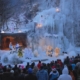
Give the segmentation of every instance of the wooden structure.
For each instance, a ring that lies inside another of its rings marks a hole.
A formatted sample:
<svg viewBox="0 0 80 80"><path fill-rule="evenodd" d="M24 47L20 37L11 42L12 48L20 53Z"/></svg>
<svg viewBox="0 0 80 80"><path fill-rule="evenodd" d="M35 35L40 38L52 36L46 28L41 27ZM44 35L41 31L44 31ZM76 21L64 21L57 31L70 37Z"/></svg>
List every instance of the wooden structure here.
<svg viewBox="0 0 80 80"><path fill-rule="evenodd" d="M0 36L0 48L3 50L9 49L9 43L12 42L12 45L15 46L17 42L18 44L19 42L19 45L23 47L23 48L27 46L27 33L1 33Z"/></svg>

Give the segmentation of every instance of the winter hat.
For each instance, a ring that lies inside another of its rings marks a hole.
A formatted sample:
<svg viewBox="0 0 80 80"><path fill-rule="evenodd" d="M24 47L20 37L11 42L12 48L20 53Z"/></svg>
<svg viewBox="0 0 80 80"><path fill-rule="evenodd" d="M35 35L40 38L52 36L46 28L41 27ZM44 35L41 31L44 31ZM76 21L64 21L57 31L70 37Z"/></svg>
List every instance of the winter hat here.
<svg viewBox="0 0 80 80"><path fill-rule="evenodd" d="M24 69L24 66L23 65L19 65L20 70L21 69Z"/></svg>
<svg viewBox="0 0 80 80"><path fill-rule="evenodd" d="M64 67L64 69L62 71L63 74L68 74L69 72L67 67Z"/></svg>
<svg viewBox="0 0 80 80"><path fill-rule="evenodd" d="M29 68L28 71L29 74L33 72L32 68Z"/></svg>
<svg viewBox="0 0 80 80"><path fill-rule="evenodd" d="M11 70L10 73L14 73L14 70Z"/></svg>

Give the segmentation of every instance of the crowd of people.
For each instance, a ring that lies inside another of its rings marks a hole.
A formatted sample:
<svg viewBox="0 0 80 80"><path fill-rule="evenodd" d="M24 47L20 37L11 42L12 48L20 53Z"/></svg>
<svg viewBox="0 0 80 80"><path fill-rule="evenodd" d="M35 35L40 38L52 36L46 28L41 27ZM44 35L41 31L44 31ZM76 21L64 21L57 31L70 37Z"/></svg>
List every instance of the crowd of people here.
<svg viewBox="0 0 80 80"><path fill-rule="evenodd" d="M11 65L3 66L1 62L0 65L0 80L80 80L80 55L75 56L77 57L73 57L71 58L67 57L63 60L65 61L63 62L59 59L55 61L50 61L52 62L48 63L47 64L40 61L39 60L38 64L34 64L36 63L34 62L30 64L31 63L26 63L26 67L23 66L25 65L21 65L17 66L16 64L13 68Z"/></svg>

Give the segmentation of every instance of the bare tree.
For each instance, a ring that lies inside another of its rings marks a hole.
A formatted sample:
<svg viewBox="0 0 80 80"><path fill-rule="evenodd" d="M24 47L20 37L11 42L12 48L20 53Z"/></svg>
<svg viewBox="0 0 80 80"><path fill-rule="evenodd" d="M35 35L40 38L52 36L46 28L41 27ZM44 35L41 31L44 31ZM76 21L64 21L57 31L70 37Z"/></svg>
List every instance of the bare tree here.
<svg viewBox="0 0 80 80"><path fill-rule="evenodd" d="M6 23L7 24L8 19L11 18L14 13L14 9L15 5L13 5L11 1L13 0L0 0L0 23L1 21L0 25L0 29L2 25L3 29L4 29L4 24ZM8 24L7 27L8 29Z"/></svg>

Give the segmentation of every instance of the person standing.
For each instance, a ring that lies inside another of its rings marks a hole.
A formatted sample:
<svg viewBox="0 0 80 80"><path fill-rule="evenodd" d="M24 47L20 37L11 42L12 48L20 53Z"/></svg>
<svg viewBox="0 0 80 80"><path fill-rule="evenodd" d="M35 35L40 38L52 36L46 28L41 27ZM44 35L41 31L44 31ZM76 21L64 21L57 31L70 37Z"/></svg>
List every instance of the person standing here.
<svg viewBox="0 0 80 80"><path fill-rule="evenodd" d="M57 80L59 76L59 73L55 67L53 70L52 68L52 71L50 73L50 80Z"/></svg>
<svg viewBox="0 0 80 80"><path fill-rule="evenodd" d="M15 47L16 47L16 51L18 51L20 46L18 42Z"/></svg>
<svg viewBox="0 0 80 80"><path fill-rule="evenodd" d="M68 68L66 67L65 66L62 72L62 75L59 76L58 80L72 80L72 78L69 74Z"/></svg>
<svg viewBox="0 0 80 80"><path fill-rule="evenodd" d="M18 55L19 57L23 57L22 49L20 48L18 51Z"/></svg>
<svg viewBox="0 0 80 80"><path fill-rule="evenodd" d="M39 61L37 65L38 69L40 69L42 65L41 61Z"/></svg>
<svg viewBox="0 0 80 80"><path fill-rule="evenodd" d="M41 65L40 69L36 74L38 80L48 80L48 72L45 70L44 69L43 65L42 67Z"/></svg>
<svg viewBox="0 0 80 80"><path fill-rule="evenodd" d="M11 42L10 41L9 48L11 50L12 50L12 46L13 47Z"/></svg>
<svg viewBox="0 0 80 80"><path fill-rule="evenodd" d="M12 47L12 43L11 41L9 45L10 53L12 53L13 45Z"/></svg>
<svg viewBox="0 0 80 80"><path fill-rule="evenodd" d="M25 80L37 80L37 78L33 73L33 72L32 68L30 68L28 69L28 73L25 77Z"/></svg>

